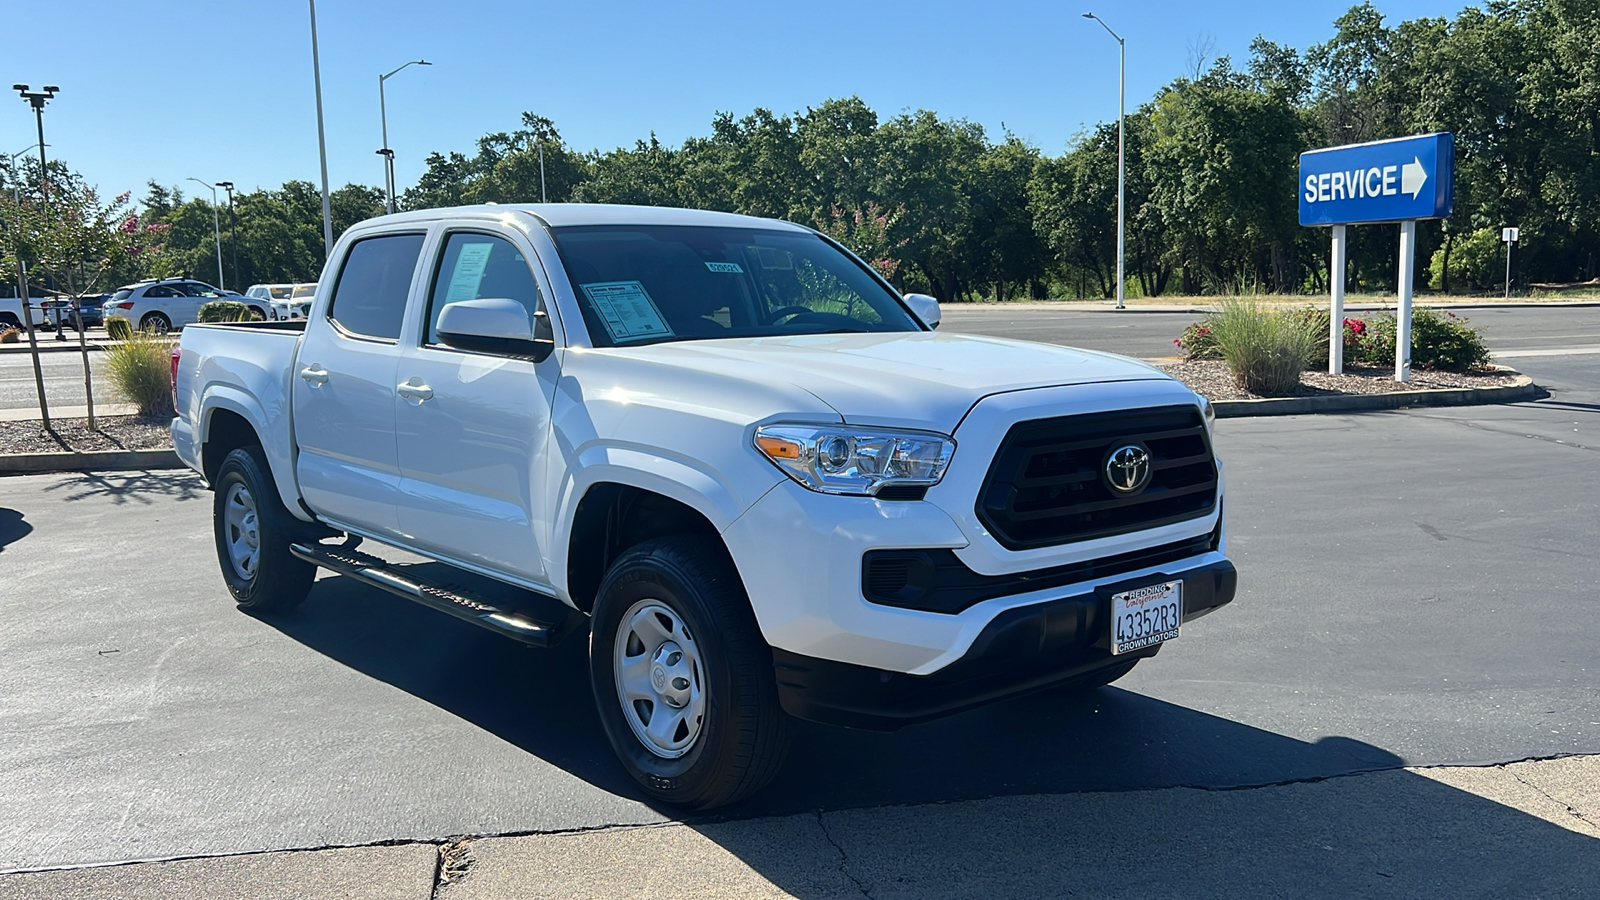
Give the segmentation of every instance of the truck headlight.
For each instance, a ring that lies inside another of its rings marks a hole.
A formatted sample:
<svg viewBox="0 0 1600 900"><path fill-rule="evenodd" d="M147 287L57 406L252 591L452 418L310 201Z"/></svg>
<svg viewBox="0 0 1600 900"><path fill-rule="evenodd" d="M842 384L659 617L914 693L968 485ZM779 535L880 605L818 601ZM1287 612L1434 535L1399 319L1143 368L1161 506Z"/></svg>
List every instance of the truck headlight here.
<svg viewBox="0 0 1600 900"><path fill-rule="evenodd" d="M889 485L930 486L940 482L956 446L952 438L934 433L880 429L860 429L841 426L815 426L782 424L757 427L753 443L760 452L792 478L809 489L833 494L872 495Z"/></svg>

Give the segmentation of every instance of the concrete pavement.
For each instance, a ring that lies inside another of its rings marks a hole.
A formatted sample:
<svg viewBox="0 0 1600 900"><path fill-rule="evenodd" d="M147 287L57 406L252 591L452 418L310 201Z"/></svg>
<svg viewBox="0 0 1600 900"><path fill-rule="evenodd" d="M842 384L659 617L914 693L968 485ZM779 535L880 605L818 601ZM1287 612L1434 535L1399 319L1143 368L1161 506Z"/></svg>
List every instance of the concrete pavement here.
<svg viewBox="0 0 1600 900"><path fill-rule="evenodd" d="M89 900L164 900L177 897L461 900L706 897L907 900L976 897L1204 898L1209 897L1593 897L1600 886L1600 756L1579 756L1482 767L1404 768L1305 782L1223 791L1190 789L1036 795L759 818L368 847L266 853L0 876L0 900L69 896Z"/></svg>

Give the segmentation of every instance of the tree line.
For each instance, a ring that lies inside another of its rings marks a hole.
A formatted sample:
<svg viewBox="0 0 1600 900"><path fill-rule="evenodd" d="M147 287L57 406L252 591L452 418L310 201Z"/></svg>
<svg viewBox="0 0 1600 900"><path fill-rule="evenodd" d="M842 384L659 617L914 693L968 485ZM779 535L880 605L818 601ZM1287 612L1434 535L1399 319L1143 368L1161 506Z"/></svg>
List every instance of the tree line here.
<svg viewBox="0 0 1600 900"><path fill-rule="evenodd" d="M1389 23L1367 2L1337 18L1331 39L1302 51L1257 37L1246 60L1190 58L1188 70L1126 118L1127 268L1130 295L1326 291L1328 234L1297 225L1297 154L1308 149L1440 130L1456 134L1455 209L1449 218L1418 226L1419 289L1465 292L1491 290L1502 281L1500 227L1519 226L1515 284L1587 281L1600 274L1600 0L1495 0L1448 17ZM905 290L925 291L946 300L1111 296L1115 291L1117 123L1100 123L1055 157L1008 133L993 137L976 123L923 110L884 117L853 96L784 116L765 109L715 116L709 134L669 146L653 136L605 153L568 146L551 120L525 112L517 129L481 137L474 152L432 152L420 180L400 198L406 209L489 202L610 202L725 210L797 221L836 236ZM236 196L237 229L221 210L227 285L315 279L322 261L320 196L308 181ZM144 223L168 228L165 247L142 262L215 281L211 203L153 183L142 203ZM1396 274L1397 226L1352 228L1348 279L1352 290L1391 290ZM349 184L332 195L335 232L383 210L379 189ZM237 240L238 272L232 272L230 240Z"/></svg>

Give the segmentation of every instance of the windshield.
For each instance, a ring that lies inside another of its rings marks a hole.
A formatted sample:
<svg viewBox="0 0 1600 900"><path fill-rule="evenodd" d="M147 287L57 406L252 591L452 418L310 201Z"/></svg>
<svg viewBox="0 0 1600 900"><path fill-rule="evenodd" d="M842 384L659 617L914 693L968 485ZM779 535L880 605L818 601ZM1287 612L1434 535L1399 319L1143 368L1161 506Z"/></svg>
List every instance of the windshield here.
<svg viewBox="0 0 1600 900"><path fill-rule="evenodd" d="M314 296L317 285L316 283L297 284L293 289L292 300L308 299Z"/></svg>
<svg viewBox="0 0 1600 900"><path fill-rule="evenodd" d="M922 330L893 294L849 256L812 234L719 227L662 226L575 226L551 229L595 346L609 346L679 340L850 332L905 332Z"/></svg>
<svg viewBox="0 0 1600 900"><path fill-rule="evenodd" d="M285 286L272 286L267 289L270 294L270 299L275 300L286 300L290 298L293 289L292 286L283 285Z"/></svg>

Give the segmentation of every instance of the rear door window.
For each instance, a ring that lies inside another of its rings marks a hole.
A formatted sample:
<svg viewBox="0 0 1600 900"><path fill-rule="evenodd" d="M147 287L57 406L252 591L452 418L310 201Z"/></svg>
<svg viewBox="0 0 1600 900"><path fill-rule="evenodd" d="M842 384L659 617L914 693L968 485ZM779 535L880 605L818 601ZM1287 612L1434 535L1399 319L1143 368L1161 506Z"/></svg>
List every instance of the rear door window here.
<svg viewBox="0 0 1600 900"><path fill-rule="evenodd" d="M335 284L327 315L340 329L352 335L394 341L400 334L411 281L424 239L423 234L397 234L364 239L352 245Z"/></svg>

